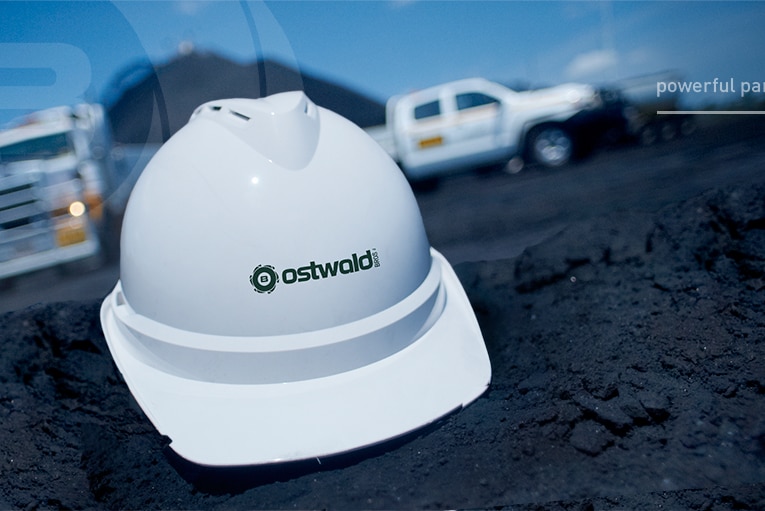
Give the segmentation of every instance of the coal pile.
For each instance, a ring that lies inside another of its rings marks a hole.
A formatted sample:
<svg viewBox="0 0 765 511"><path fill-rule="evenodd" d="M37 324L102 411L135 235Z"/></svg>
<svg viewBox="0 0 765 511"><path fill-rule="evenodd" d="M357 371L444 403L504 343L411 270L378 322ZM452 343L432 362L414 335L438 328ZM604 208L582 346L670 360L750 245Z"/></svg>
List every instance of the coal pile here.
<svg viewBox="0 0 765 511"><path fill-rule="evenodd" d="M508 260L460 264L456 268L475 309L492 359L493 379L489 391L468 408L407 439L358 454L285 467L213 471L193 468L176 459L133 401L109 355L98 320L99 302L70 302L36 306L4 315L0 324L0 445L3 463L0 493L0 509L225 509L337 508L341 509L484 508L532 510L675 509L722 510L765 508L765 187L740 187L713 190L655 213L626 213L575 224L555 237Z"/></svg>
<svg viewBox="0 0 765 511"><path fill-rule="evenodd" d="M258 98L286 91L302 90L318 105L329 109L364 127L385 124L384 103L343 86L272 60L262 60L245 64L237 63L214 53L191 53L186 55L180 55L166 63L155 66L144 64L123 70L124 76L116 78L112 86L118 93L115 98L107 100L107 107L115 142L122 144L161 144L184 125L196 108L206 102L228 98Z"/></svg>

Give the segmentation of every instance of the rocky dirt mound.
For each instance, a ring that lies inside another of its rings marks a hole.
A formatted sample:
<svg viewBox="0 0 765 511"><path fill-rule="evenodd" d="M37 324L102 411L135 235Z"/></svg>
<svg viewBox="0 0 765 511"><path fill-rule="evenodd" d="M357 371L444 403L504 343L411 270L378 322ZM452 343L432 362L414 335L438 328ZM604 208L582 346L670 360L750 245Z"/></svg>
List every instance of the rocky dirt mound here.
<svg viewBox="0 0 765 511"><path fill-rule="evenodd" d="M716 190L653 215L624 215L573 226L552 240L526 250L518 259L458 265L457 269L479 317L492 361L493 379L489 392L465 410L416 435L371 451L309 463L263 469L205 470L183 463L165 449L166 442L138 410L112 362L98 323L98 302L37 306L4 316L0 328L0 445L3 463L0 484L0 508L188 509L193 508L468 508L577 510L584 509L765 509L765 188Z"/></svg>

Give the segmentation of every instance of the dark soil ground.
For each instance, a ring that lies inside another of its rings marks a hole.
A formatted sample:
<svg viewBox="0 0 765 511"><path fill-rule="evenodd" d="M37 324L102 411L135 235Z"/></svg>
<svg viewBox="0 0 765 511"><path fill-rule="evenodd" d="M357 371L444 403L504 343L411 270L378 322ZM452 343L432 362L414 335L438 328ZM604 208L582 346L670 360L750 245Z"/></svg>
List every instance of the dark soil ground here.
<svg viewBox="0 0 765 511"><path fill-rule="evenodd" d="M459 264L456 268L479 318L492 362L494 379L488 392L466 409L413 436L362 453L283 467L213 471L192 467L175 458L133 401L109 355L98 320L99 300L38 305L5 314L0 323L0 509L258 509L309 508L362 509L469 508L571 510L657 509L698 510L765 509L765 189L761 185L716 189L653 213L623 213L572 224L561 233L511 259Z"/></svg>

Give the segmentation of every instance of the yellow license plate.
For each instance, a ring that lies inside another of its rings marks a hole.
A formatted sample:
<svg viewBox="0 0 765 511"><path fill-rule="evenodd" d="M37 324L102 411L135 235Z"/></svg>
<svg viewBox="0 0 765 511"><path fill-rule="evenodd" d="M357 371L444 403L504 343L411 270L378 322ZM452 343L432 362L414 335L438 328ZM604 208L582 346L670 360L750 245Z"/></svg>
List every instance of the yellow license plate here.
<svg viewBox="0 0 765 511"><path fill-rule="evenodd" d="M443 139L440 135L435 137L432 137L419 140L419 147L422 149L439 146L443 144Z"/></svg>
<svg viewBox="0 0 765 511"><path fill-rule="evenodd" d="M63 247L77 244L86 241L87 237L85 229L81 226L66 226L58 229L56 234L58 246Z"/></svg>

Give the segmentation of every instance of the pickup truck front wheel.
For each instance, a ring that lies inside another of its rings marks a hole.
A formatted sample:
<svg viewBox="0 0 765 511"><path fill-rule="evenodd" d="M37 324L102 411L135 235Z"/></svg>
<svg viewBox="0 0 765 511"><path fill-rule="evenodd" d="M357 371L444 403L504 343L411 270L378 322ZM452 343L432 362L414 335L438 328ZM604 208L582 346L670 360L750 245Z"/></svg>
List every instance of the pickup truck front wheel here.
<svg viewBox="0 0 765 511"><path fill-rule="evenodd" d="M571 137L564 129L557 126L540 126L532 130L528 136L528 149L532 160L546 167L559 167L569 162L573 154L574 145Z"/></svg>

